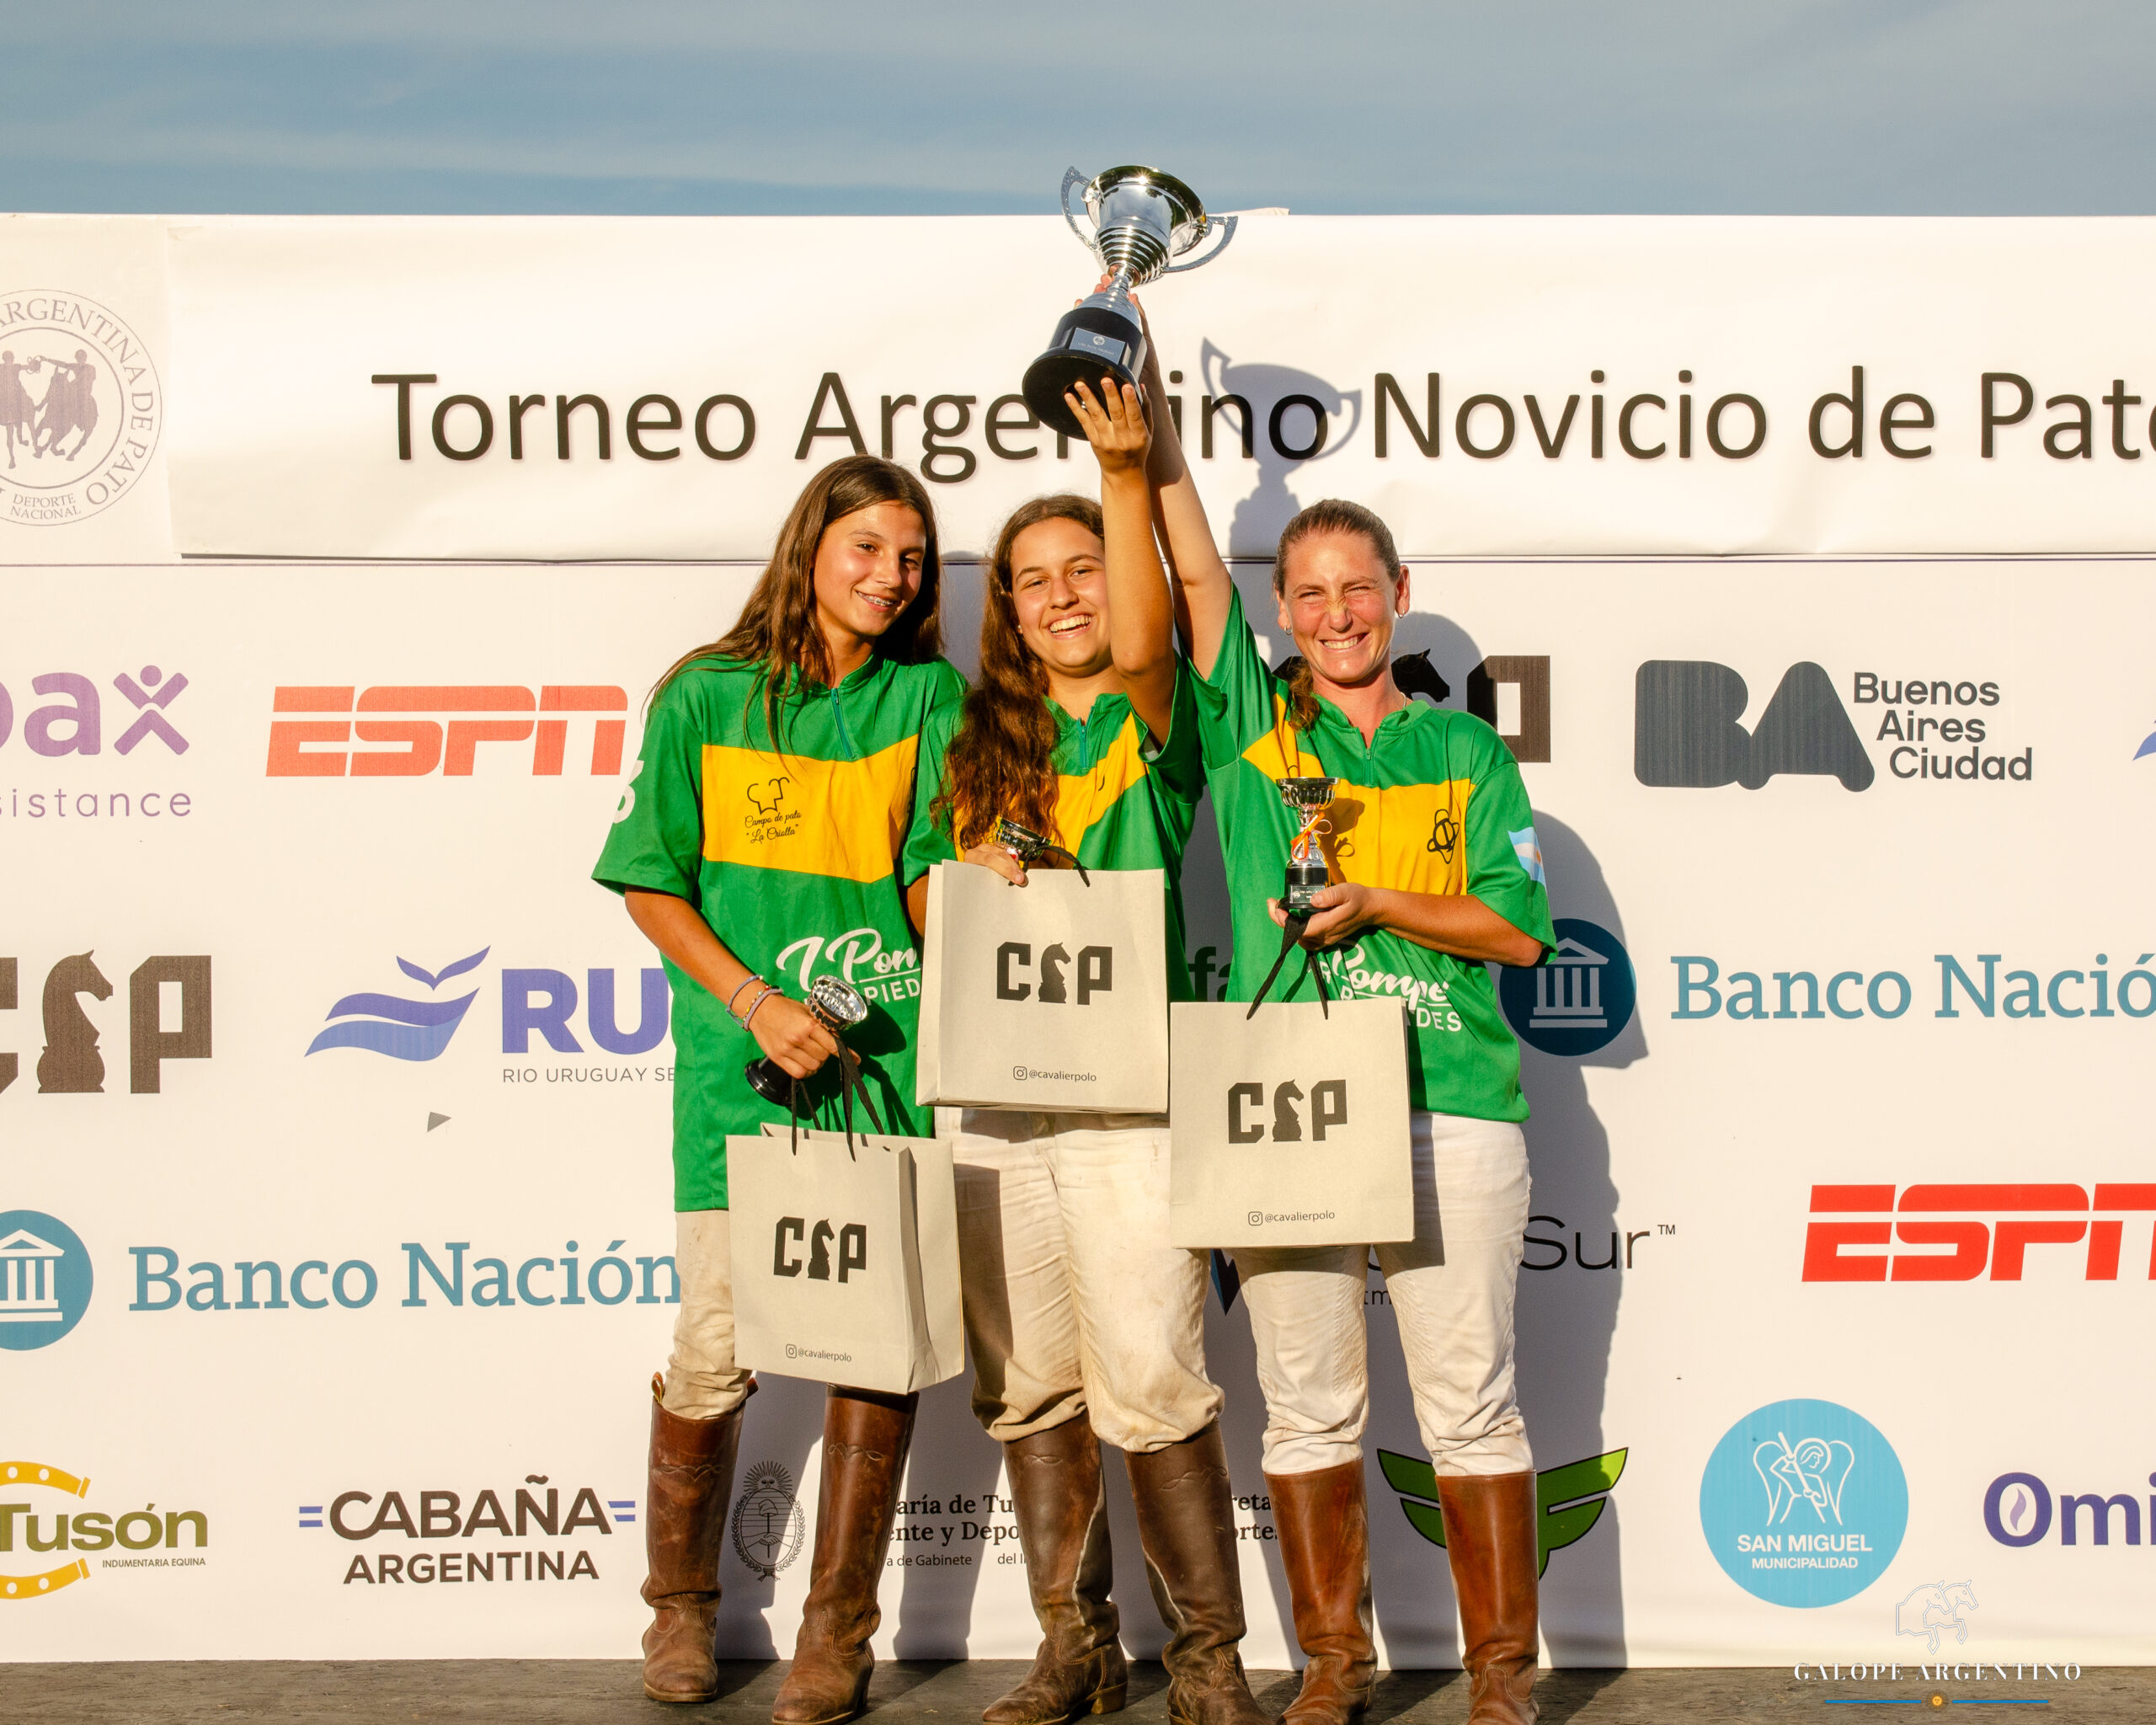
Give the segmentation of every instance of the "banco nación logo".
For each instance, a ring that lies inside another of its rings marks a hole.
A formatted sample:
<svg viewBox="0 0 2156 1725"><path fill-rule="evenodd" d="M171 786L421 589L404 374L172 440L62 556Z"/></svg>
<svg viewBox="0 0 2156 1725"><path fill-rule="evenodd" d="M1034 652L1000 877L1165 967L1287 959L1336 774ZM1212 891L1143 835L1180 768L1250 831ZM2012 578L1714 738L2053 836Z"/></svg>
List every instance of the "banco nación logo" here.
<svg viewBox="0 0 2156 1725"><path fill-rule="evenodd" d="M27 1352L61 1340L78 1322L90 1301L93 1279L89 1256L81 1240L67 1225L44 1213L21 1210L0 1213L0 1349Z"/></svg>

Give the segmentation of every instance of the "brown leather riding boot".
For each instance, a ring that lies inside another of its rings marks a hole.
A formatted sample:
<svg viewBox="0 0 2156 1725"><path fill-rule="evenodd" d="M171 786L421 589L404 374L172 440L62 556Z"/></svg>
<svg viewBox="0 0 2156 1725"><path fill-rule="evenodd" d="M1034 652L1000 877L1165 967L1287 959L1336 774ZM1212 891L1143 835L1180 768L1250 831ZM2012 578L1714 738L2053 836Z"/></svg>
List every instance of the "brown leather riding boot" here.
<svg viewBox="0 0 2156 1725"><path fill-rule="evenodd" d="M707 1701L717 1693L718 1674L713 1649L714 1622L720 1598L718 1567L743 1418L741 1407L716 1418L692 1419L672 1414L659 1402L664 1381L654 1376L645 1525L648 1575L641 1593L656 1616L643 1637L644 1691L654 1701L691 1703Z"/></svg>
<svg viewBox="0 0 2156 1725"><path fill-rule="evenodd" d="M832 1386L827 1397L818 1514L810 1583L792 1667L777 1693L772 1715L775 1725L835 1725L861 1712L874 1663L868 1642L881 1621L877 1598L918 1398Z"/></svg>
<svg viewBox="0 0 2156 1725"><path fill-rule="evenodd" d="M1369 1707L1375 1680L1364 1463L1360 1459L1333 1467L1289 1475L1267 1474L1274 1520L1290 1593L1296 1638L1308 1659L1299 1695L1283 1715L1283 1725L1348 1725Z"/></svg>
<svg viewBox="0 0 2156 1725"><path fill-rule="evenodd" d="M1531 1697L1538 1660L1538 1569L1535 1477L1531 1471L1493 1477L1439 1476L1438 1482L1451 1567L1462 1626L1464 1665L1470 1680L1469 1725L1534 1725L1539 1712Z"/></svg>
<svg viewBox="0 0 2156 1725"><path fill-rule="evenodd" d="M1062 1725L1081 1716L1120 1711L1126 1703L1127 1664L1118 1644L1119 1613L1109 1597L1112 1563L1099 1444L1086 1417L1081 1416L1003 1446L1033 1608L1044 1634L1029 1673L1017 1686L985 1711L985 1725Z"/></svg>
<svg viewBox="0 0 2156 1725"><path fill-rule="evenodd" d="M1162 1656L1170 1679L1167 1706L1171 1725L1271 1725L1249 1692L1237 1647L1246 1628L1237 1563L1237 1542L1224 1449L1217 1423L1188 1439L1150 1454L1127 1453L1126 1461L1150 1587L1170 1638Z"/></svg>

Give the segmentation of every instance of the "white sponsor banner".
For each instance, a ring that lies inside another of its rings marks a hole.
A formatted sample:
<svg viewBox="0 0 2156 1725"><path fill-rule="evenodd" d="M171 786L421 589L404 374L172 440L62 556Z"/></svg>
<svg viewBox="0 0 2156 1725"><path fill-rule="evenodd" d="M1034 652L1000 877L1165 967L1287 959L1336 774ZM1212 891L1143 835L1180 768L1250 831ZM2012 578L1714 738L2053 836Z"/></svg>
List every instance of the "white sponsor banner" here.
<svg viewBox="0 0 2156 1725"><path fill-rule="evenodd" d="M1412 554L2127 552L2154 549L2156 351L2139 289L2156 264L2156 221L1250 216L1218 262L1150 289L1172 408L1216 525L1235 553L1264 557L1298 505L1333 494L1369 503ZM1091 457L1024 423L1017 380L1094 271L1057 217L927 219L239 219L173 223L173 526L184 553L319 557L759 558L808 471L856 448L892 454L934 483L948 544L979 548L1011 505L1044 490L1096 483Z"/></svg>
<svg viewBox="0 0 2156 1725"><path fill-rule="evenodd" d="M670 1054L651 953L588 873L621 790L649 677L740 603L746 571L681 569L258 566L1 573L0 830L8 916L0 921L0 1657L627 1657L638 1633L647 1381L668 1346ZM2138 859L2156 839L2156 701L2142 649L2156 617L2144 563L1806 562L1748 573L1691 563L1418 564L1401 640L1519 740L1566 964L1506 982L1524 1055L1534 1194L1519 1302L1520 1391L1546 1493L1545 1652L1563 1664L2149 1658L2133 1567L2148 1541L2148 1392L2118 1341L2146 1327L2156 1180L2143 1141L2156 949ZM997 1451L972 1422L963 1377L927 1391L883 1594L883 1654L1024 1657L1036 1641ZM806 1584L821 1391L776 1378L750 1403L721 1623L729 1653L784 1654ZM1391 1311L1371 1280L1369 1477L1380 1646L1398 1667L1455 1663L1452 1608ZM1293 1638L1258 1450L1263 1418L1241 1306L1208 1320L1235 1492L1253 1667L1290 1664ZM1216 857L1190 864L1193 969L1216 991L1228 953ZM1161 1644L1119 1482L1117 1589L1134 1650ZM2020 1380L2070 1418L1999 1421L1988 1410ZM364 756L428 756L426 771L357 772Z"/></svg>

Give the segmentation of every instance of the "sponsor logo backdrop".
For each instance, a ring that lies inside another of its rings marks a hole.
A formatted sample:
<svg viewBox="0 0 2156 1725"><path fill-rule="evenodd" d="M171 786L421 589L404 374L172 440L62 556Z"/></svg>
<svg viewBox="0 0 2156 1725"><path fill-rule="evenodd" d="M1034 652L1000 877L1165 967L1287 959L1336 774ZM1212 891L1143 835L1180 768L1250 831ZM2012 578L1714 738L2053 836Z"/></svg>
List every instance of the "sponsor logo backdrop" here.
<svg viewBox="0 0 2156 1725"><path fill-rule="evenodd" d="M8 278L50 281L123 322L157 361L156 444L131 488L81 520L0 526L0 1653L14 1658L624 1655L634 1646L646 1380L665 1351L674 1295L667 1148L673 1050L651 953L587 874L633 757L654 673L731 618L754 570L747 565L210 562L173 567L168 520L191 552L745 551L767 533L803 473L785 409L748 368L814 343L754 320L679 318L643 303L624 275L688 270L622 225L611 288L568 317L585 264L567 226L440 224L434 260L399 250L406 225L55 223ZM2140 862L2155 836L2156 602L2137 560L1418 561L1402 644L1515 741L1563 939L1558 963L1503 999L1526 1047L1535 1211L1521 1273L1522 1391L1541 1471L1545 1638L1559 1663L2146 1658L2147 1394L2117 1338L2137 1333L2153 1282L2146 1039L2156 1035L2156 944ZM763 468L695 453L702 477L660 502L565 486L553 400L529 410L526 457L581 539L488 543L515 506L462 501L411 384L413 463L397 461L396 389L355 375L430 372L488 403L511 385L605 398L621 470L638 393L680 406L731 391L756 414ZM998 1457L967 1411L963 1379L925 1397L887 1580L886 1653L1019 1657L1035 1632ZM768 1377L750 1406L721 1632L746 1656L790 1648L813 1535L820 1388ZM1457 1660L1440 1525L1380 1282L1369 1292L1376 1611L1386 1658L1402 1667ZM2099 452L1940 514L1909 501L1912 542L2132 547L2148 509ZM1212 1316L1258 1666L1289 1664L1291 1637L1257 1445L1262 1408L1241 1307ZM1344 461L1221 462L1206 480L1222 522L1354 491L1437 522L1461 495L1454 448L1389 478ZM376 272L415 306L429 270L499 270L497 309L518 282L558 309L510 330L447 301L419 344L396 317L328 315L333 260L380 229ZM879 396L986 390L1044 333L1075 251L984 297L1008 328L953 349L953 382L838 369L873 448ZM1497 350L1467 310L1370 312L1357 364L1423 373ZM1234 963L1209 820L1189 881L1194 971L1215 990ZM1004 503L1091 476L1044 457L954 500L954 537L975 542ZM1530 493L1491 494L1493 542L1507 521L1609 551L1636 542ZM1282 354L1281 264L1257 243L1237 363ZM2132 322L2009 324L2033 377L2047 342L2108 355ZM1731 330L1768 327L1790 281L1724 275L1711 296ZM1126 1498L1113 1506L1127 1637L1157 1648ZM1734 534L1675 490L1658 505L1662 547ZM1959 461L1977 466L1974 382L1938 387ZM1927 269L2009 244L2004 226L1942 228ZM952 569L953 644L963 661L977 624L977 571ZM805 969L841 967L859 946L841 928L801 931ZM2137 224L2061 225L2062 244L2140 244ZM1804 439L1804 403L1758 391L1775 437ZM371 522L366 539L275 537L293 522ZM1985 1411L2025 1383L2048 1418L2000 1422ZM1254 617L1269 620L1262 563L1239 567ZM1750 226L1791 255L1816 224ZM1186 307L1175 339L1230 344ZM1545 225L1581 248L1632 230ZM746 223L696 229L714 248L747 244Z"/></svg>

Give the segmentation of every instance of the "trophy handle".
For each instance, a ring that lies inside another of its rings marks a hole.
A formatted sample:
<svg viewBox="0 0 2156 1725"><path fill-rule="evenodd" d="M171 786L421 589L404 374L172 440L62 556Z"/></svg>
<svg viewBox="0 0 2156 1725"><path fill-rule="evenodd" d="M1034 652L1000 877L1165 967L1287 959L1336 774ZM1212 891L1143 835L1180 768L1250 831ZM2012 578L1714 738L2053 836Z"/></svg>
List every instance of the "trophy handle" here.
<svg viewBox="0 0 2156 1725"><path fill-rule="evenodd" d="M1074 186L1083 186L1088 184L1088 177L1072 166L1067 169L1061 188L1061 206L1067 222L1073 232L1090 251L1094 250L1094 243L1081 227L1071 209L1070 194Z"/></svg>
<svg viewBox="0 0 2156 1725"><path fill-rule="evenodd" d="M1205 254L1169 267L1162 274L1177 273L1198 267L1218 258L1231 240L1236 227L1238 217L1230 215L1218 219L1216 223L1220 237L1218 243Z"/></svg>

